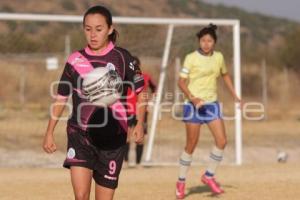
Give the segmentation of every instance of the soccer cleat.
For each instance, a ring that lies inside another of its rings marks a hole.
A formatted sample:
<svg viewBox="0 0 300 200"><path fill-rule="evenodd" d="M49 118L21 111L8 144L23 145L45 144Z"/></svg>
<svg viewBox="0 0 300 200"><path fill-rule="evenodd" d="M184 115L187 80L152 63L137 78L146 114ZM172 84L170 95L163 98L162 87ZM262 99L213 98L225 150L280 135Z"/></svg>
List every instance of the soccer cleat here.
<svg viewBox="0 0 300 200"><path fill-rule="evenodd" d="M185 193L185 182L183 181L177 181L176 186L176 198L179 199L184 199Z"/></svg>
<svg viewBox="0 0 300 200"><path fill-rule="evenodd" d="M216 182L214 177L210 178L207 178L204 174L201 179L202 183L206 184L211 189L212 193L217 194L217 195L220 194L224 193L224 190L221 189L220 185Z"/></svg>

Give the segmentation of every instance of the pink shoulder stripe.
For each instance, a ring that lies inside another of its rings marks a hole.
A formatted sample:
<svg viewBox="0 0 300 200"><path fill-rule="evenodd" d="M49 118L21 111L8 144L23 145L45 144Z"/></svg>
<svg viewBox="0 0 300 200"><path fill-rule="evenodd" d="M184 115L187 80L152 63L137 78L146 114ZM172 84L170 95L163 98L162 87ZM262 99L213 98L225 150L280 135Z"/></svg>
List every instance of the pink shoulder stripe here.
<svg viewBox="0 0 300 200"><path fill-rule="evenodd" d="M78 52L72 53L69 57L67 62L81 75L79 76L84 76L84 75L94 69L93 68L93 67L89 61L83 55Z"/></svg>

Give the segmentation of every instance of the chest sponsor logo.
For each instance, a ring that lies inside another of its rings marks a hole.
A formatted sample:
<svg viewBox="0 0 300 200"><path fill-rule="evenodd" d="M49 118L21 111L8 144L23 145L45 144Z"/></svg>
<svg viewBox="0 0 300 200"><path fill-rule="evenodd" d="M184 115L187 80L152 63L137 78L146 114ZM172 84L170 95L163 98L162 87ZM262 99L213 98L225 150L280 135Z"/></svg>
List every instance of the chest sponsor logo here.
<svg viewBox="0 0 300 200"><path fill-rule="evenodd" d="M90 67L90 64L86 63L86 61L83 57L79 56L81 57L76 57L72 62L72 63L70 64L75 65L79 67Z"/></svg>

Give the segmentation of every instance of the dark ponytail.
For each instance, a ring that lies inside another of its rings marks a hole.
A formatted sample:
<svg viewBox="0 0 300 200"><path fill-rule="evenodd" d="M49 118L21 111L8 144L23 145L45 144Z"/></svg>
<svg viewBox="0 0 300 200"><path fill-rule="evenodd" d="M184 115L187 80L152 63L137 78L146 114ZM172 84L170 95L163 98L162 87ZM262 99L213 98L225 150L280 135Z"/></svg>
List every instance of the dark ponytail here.
<svg viewBox="0 0 300 200"><path fill-rule="evenodd" d="M112 26L112 17L111 13L106 7L98 5L99 6L94 6L88 9L85 13L83 19L83 25L85 25L85 20L87 16L87 15L92 14L99 14L103 16L104 17L109 28ZM111 34L110 34L108 38L111 42L115 43L117 39L118 35L118 33L116 29L115 28Z"/></svg>
<svg viewBox="0 0 300 200"><path fill-rule="evenodd" d="M108 36L110 37L108 37L111 42L115 43L117 39L118 35L118 33L116 29L113 29L113 32Z"/></svg>
<svg viewBox="0 0 300 200"><path fill-rule="evenodd" d="M216 26L218 25L210 24L206 27L205 27L199 31L196 35L198 37L199 41L203 36L208 34L213 38L216 43L217 41L217 36L216 31L218 27Z"/></svg>

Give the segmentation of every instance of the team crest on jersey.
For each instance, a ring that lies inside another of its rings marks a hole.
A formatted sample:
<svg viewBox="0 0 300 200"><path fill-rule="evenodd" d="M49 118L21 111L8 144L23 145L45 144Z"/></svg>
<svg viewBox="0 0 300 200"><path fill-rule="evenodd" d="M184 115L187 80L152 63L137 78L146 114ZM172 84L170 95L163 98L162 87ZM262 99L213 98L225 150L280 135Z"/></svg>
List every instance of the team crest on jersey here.
<svg viewBox="0 0 300 200"><path fill-rule="evenodd" d="M135 70L135 67L133 63L131 61L129 64L129 68L133 70Z"/></svg>
<svg viewBox="0 0 300 200"><path fill-rule="evenodd" d="M114 64L112 63L107 63L106 68L109 68L107 69L115 71L116 69Z"/></svg>
<svg viewBox="0 0 300 200"><path fill-rule="evenodd" d="M68 152L67 153L67 157L68 159L72 159L75 158L76 153L74 148L69 148Z"/></svg>

